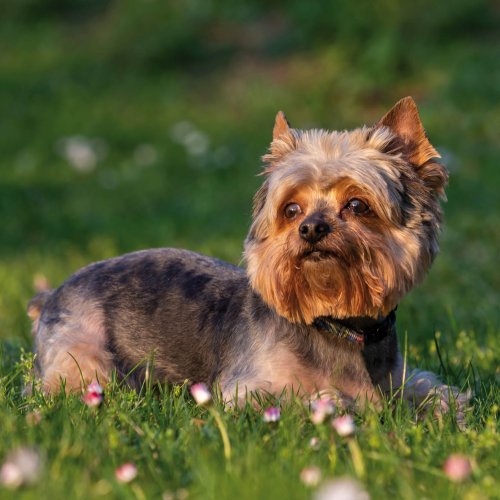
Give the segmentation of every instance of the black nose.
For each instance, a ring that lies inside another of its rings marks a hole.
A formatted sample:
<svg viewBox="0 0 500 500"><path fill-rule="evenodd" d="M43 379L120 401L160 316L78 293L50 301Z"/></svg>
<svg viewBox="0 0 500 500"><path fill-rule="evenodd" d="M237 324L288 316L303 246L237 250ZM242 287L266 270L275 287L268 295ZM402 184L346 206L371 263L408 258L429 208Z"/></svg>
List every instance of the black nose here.
<svg viewBox="0 0 500 500"><path fill-rule="evenodd" d="M299 226L299 233L301 238L310 243L315 243L319 241L331 232L331 228L329 224L319 215L313 214L305 219Z"/></svg>

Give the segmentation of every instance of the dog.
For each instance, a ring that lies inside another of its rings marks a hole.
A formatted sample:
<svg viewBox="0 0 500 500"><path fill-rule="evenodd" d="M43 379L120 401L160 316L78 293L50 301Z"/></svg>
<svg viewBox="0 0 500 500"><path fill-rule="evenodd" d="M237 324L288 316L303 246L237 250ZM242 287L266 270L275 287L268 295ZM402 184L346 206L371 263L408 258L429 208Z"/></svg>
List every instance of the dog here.
<svg viewBox="0 0 500 500"><path fill-rule="evenodd" d="M373 126L364 126L351 131L300 130L292 128L282 112L277 113L269 152L264 157L264 181L254 198L253 215L244 250L245 270L216 259L179 249L166 248L140 251L92 264L78 271L58 288L33 298L28 308L35 336L37 373L46 392L58 391L63 381L67 391L79 390L94 379L105 385L114 372L133 386L140 386L149 372L157 382L182 383L186 381L219 384L226 402L258 390L280 396L286 390L310 398L320 394L333 394L345 404L378 403L398 390L416 405L436 397L440 411L455 403L460 419L467 397L441 383L434 374L422 371L408 372L398 347L395 323L397 307L403 297L424 278L438 252L438 237L442 216L440 204L449 175L427 137L413 99L406 96Z"/></svg>

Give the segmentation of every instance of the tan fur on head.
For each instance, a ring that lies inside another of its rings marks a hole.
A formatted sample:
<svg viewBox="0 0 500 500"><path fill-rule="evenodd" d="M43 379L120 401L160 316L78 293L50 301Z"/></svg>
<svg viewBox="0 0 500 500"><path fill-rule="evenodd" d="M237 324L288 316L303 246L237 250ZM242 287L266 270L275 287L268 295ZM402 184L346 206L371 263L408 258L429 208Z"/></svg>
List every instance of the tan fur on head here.
<svg viewBox="0 0 500 500"><path fill-rule="evenodd" d="M413 100L405 97L372 128L365 127L349 132L329 132L322 130L299 131L291 128L281 112L277 114L270 151L264 158L267 178L255 197L253 220L246 242L245 253L250 281L255 291L281 315L293 322L311 323L318 316L331 315L340 318L358 316L376 316L388 314L406 293L424 276L438 250L437 237L441 215L437 197L443 194L447 178L446 169L434 160L438 155L427 139ZM333 230L313 247L299 236L299 227L304 218L318 212ZM360 216L346 210L347 203L354 198L364 201L371 209L368 214ZM284 215L285 206L293 202L300 206L303 213L289 221Z"/></svg>

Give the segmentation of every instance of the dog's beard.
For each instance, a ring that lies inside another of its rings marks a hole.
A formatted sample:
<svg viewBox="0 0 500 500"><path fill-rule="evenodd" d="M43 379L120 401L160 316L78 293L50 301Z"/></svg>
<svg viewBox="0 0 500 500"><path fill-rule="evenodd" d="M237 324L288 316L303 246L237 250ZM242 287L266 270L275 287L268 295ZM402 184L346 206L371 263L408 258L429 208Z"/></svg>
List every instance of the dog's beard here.
<svg viewBox="0 0 500 500"><path fill-rule="evenodd" d="M314 245L303 243L293 234L276 239L250 244L247 249L248 271L253 288L261 295L264 301L291 322L311 324L318 316L333 316L339 318L367 316L374 317L387 314L396 306L400 299L414 284L415 274L406 272L398 262L395 246L388 244L384 236L371 233L367 235L331 235Z"/></svg>

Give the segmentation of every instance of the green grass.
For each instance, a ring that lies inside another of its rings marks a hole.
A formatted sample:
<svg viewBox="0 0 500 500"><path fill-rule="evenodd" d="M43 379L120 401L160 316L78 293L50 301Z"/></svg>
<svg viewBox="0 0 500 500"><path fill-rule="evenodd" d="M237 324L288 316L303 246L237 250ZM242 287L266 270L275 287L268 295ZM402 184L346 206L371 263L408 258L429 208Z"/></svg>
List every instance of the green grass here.
<svg viewBox="0 0 500 500"><path fill-rule="evenodd" d="M442 153L451 172L441 253L424 283L403 300L397 312L401 343L408 342L408 363L440 373L445 380L475 391L466 431L458 431L452 418L416 423L416 413L399 403L379 414L369 410L356 416L358 442L367 473L359 480L374 498L498 498L498 336L500 328L500 274L497 261L500 244L500 177L497 136L500 125L497 13L487 1L456 0L452 8L428 2L318 2L318 9L298 0L270 8L267 2L196 2L148 2L83 2L79 0L4 0L0 32L0 84L0 438L0 464L16 446L34 446L44 455L45 467L40 482L12 493L0 485L0 498L153 497L185 488L193 498L309 498L312 494L298 479L302 467L318 464L325 478L356 474L348 447L326 424L318 429L309 422L308 412L300 402L283 403L281 421L276 425L265 424L260 413L250 408L222 413L234 451L230 466L224 462L221 438L210 413L195 406L184 388L163 388L157 394L145 388L139 395L113 385L107 393L104 406L95 413L76 397L45 399L37 393L27 399L20 394L29 359L20 363L21 349L31 349L30 326L24 311L37 275L44 275L54 286L87 262L146 247L171 246L188 248L238 263L250 218L252 196L259 184L260 157L269 143L275 112L282 108L295 127L347 128L374 122L403 95L414 94L431 141ZM85 171L75 170L61 153L64 137L83 136L98 152L96 167ZM442 473L443 460L456 451L472 458L474 474L462 484L451 483ZM126 461L135 461L140 474L132 484L120 485L114 479L114 468ZM185 145L186 130L201 140L200 155ZM43 415L39 425L28 424L25 415L36 409ZM312 435L322 438L319 451L307 447ZM440 347L441 361L436 350L434 336Z"/></svg>
<svg viewBox="0 0 500 500"><path fill-rule="evenodd" d="M139 392L130 391L114 383L107 390L103 406L98 409L89 408L76 396L67 397L62 393L49 399L37 391L30 397L20 397L19 383L29 364L29 355L9 369L18 354L4 351L1 390L2 424L0 435L3 449L9 450L22 446L32 446L41 451L45 464L39 484L11 494L17 498L89 498L93 497L158 498L164 493L187 489L193 498L307 498L311 492L299 479L301 469L312 465L319 466L325 478L343 476L357 477L376 499L390 494L398 498L493 498L497 492L495 474L497 463L498 436L496 432L496 417L499 401L491 386L479 386L474 413L469 416L467 430L459 432L451 416L438 421L429 418L417 423L415 412L397 400L380 412L370 409L355 415L357 430L354 439L361 451L362 470L355 465L347 440L336 435L329 423L312 425L308 408L299 400L282 401L282 419L277 423L265 423L261 412L250 407L224 411L220 403L215 404L227 428L232 448L231 461L225 461L221 437L212 414L194 404L185 387L145 387ZM462 485L453 483L444 474L441 467L448 454L458 452L468 455L473 463L472 477ZM138 477L126 486L115 479L114 469L123 463L131 461L138 465ZM30 423L25 417L35 410L42 415L39 424ZM312 449L309 444L312 437L320 438L319 449ZM277 401L264 401L264 407ZM1 498L8 497L8 492L4 490Z"/></svg>

